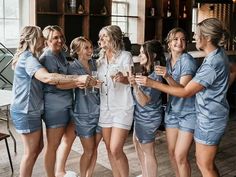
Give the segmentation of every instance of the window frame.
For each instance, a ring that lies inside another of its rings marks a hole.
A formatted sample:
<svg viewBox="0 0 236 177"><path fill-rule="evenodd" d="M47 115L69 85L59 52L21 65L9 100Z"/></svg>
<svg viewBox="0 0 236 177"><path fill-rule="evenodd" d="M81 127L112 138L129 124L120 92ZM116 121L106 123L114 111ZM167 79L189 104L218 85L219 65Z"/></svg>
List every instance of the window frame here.
<svg viewBox="0 0 236 177"><path fill-rule="evenodd" d="M6 10L7 12L6 1L8 0L1 0L0 2L2 6L3 11L2 12L2 17L0 17L0 19L2 22L0 27L3 34L1 38L0 37L0 42L4 44L6 47L11 48L16 48L18 41L18 37L20 29L20 28L22 25L22 13L21 13L23 10L22 11L23 3L30 0L17 0L18 4L18 13L16 17L6 17ZM7 30L8 26L7 23L8 19L10 22L12 19L12 24L17 22L18 24L17 28L18 28L16 37L8 39L7 36L10 34L7 34Z"/></svg>
<svg viewBox="0 0 236 177"><path fill-rule="evenodd" d="M112 0L112 5L113 7L113 3L120 4L125 4L127 8L126 14L122 15L118 13L114 14L112 10L111 19L111 24L118 25L119 27L119 22L123 22L126 23L125 26L126 29L124 30L121 26L121 29L124 33L125 36L130 38L130 39L133 43L137 43L138 39L138 32L137 34L138 26L139 17L138 14L138 0L131 0L133 1L127 0ZM119 18L123 18L126 20L119 20ZM117 20L113 20L113 17L117 18L115 19ZM130 15L131 13L136 15Z"/></svg>
<svg viewBox="0 0 236 177"><path fill-rule="evenodd" d="M116 1L112 1L112 7L114 2L114 4L118 4L116 6L116 9L120 9L118 8L119 4L122 4L126 6L126 14L122 14L124 15L117 13L115 14L114 15L112 10L111 20L111 24L115 24L124 23L125 25L124 24L125 28L125 31L122 32L127 33L128 33L129 25L128 19L129 9L129 3L126 1L118 1L114 0ZM123 18L126 20L120 20L118 19L122 19ZM117 20L112 20L115 18Z"/></svg>

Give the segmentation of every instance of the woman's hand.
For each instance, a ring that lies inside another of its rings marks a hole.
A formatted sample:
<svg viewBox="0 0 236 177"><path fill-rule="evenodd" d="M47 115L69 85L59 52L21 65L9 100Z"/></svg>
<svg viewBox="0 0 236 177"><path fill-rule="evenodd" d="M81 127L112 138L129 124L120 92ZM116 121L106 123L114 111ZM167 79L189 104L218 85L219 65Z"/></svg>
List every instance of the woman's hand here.
<svg viewBox="0 0 236 177"><path fill-rule="evenodd" d="M122 72L118 72L113 79L114 82L119 82L125 84L129 84L128 77L123 75L123 73Z"/></svg>
<svg viewBox="0 0 236 177"><path fill-rule="evenodd" d="M81 88L92 87L97 85L97 80L92 77L93 76L87 75L79 75L75 78L74 82L75 81L77 87Z"/></svg>
<svg viewBox="0 0 236 177"><path fill-rule="evenodd" d="M97 79L97 84L93 87L100 89L101 88L103 83L104 83L104 81L98 80Z"/></svg>
<svg viewBox="0 0 236 177"><path fill-rule="evenodd" d="M86 83L87 83L89 79L89 75L78 75L75 79L75 81L74 79L76 87L81 88L79 89L84 89L86 87Z"/></svg>
<svg viewBox="0 0 236 177"><path fill-rule="evenodd" d="M166 68L167 67L161 66L156 66L155 68L156 74L162 76L163 78L167 78L169 76L167 71Z"/></svg>
<svg viewBox="0 0 236 177"><path fill-rule="evenodd" d="M155 81L146 76L137 76L139 77L135 77L135 82L139 84L138 85L149 87L152 85L152 82ZM158 82L157 80L156 82Z"/></svg>
<svg viewBox="0 0 236 177"><path fill-rule="evenodd" d="M114 79L115 82L122 82L124 80L124 76L122 72L118 72L113 79Z"/></svg>
<svg viewBox="0 0 236 177"><path fill-rule="evenodd" d="M128 77L128 80L131 86L132 84L132 86L136 85L135 79L135 75L132 75Z"/></svg>

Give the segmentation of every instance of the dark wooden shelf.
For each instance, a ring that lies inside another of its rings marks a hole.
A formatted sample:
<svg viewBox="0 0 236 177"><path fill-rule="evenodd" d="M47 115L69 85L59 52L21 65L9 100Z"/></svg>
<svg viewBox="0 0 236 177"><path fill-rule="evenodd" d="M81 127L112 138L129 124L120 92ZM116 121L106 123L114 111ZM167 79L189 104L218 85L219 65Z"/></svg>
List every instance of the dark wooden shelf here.
<svg viewBox="0 0 236 177"><path fill-rule="evenodd" d="M134 18L140 18L137 16L129 16L117 15L111 15L111 17L121 17Z"/></svg>
<svg viewBox="0 0 236 177"><path fill-rule="evenodd" d="M69 0L31 0L32 7L32 11L35 15L35 19L33 23L39 26L43 29L46 25L57 25L61 27L64 31L66 38L66 44L69 45L72 40L76 37L80 36L84 36L90 39L91 41L96 42L99 31L104 26L111 24L111 14L110 16L111 8L111 4L112 0L76 0L76 7L73 12L69 5ZM81 14L77 13L79 5L83 6L84 13ZM105 6L107 14L103 16L100 12Z"/></svg>
<svg viewBox="0 0 236 177"><path fill-rule="evenodd" d="M61 12L40 12L42 11L36 13L39 15L63 15L63 13Z"/></svg>
<svg viewBox="0 0 236 177"><path fill-rule="evenodd" d="M111 15L107 15L99 14L90 14L91 17L111 17Z"/></svg>
<svg viewBox="0 0 236 177"><path fill-rule="evenodd" d="M68 12L64 13L64 15L69 16L88 16L90 14L86 13L81 14L77 13L73 13Z"/></svg>
<svg viewBox="0 0 236 177"><path fill-rule="evenodd" d="M146 13L145 20L145 40L156 39L157 39L163 42L167 35L169 31L175 27L181 27L185 30L186 30L187 34L191 35L191 33L192 27L191 29L192 19L188 17L192 17L191 10L192 4L192 0L169 0L170 4L168 8L168 0L146 0L146 6L145 8L146 10L145 15ZM185 4L186 8L187 17L186 19L180 18L178 17L183 13L183 9L182 9ZM167 12L167 8L171 11L171 16L169 17L166 16ZM151 16L151 11L154 7L155 11L155 16Z"/></svg>

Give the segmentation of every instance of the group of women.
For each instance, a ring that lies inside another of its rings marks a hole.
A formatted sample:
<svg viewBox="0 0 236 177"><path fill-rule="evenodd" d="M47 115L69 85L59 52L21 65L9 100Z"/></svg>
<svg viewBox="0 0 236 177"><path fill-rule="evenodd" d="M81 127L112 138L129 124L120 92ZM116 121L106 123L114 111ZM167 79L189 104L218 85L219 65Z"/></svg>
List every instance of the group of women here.
<svg viewBox="0 0 236 177"><path fill-rule="evenodd" d="M226 98L229 76L229 68L228 59L222 47L228 36L221 23L216 18L210 18L199 23L195 35L196 47L207 54L199 69L196 61L186 51L187 37L183 29L175 28L170 31L166 39L169 55L165 59L164 50L161 43L156 40L146 41L141 47L139 56L141 68L141 73L130 72L133 65L131 53L123 49L122 31L118 26L112 25L104 27L100 30L98 43L100 48L99 59L95 60L90 58L93 52L92 42L84 37L77 37L70 44L70 54L74 61L70 64L65 58L65 37L60 26L48 26L42 31L37 26L26 26L21 33L19 46L15 55L13 64L14 68L13 100L11 107L11 114L16 130L20 133L24 146L24 153L20 168L20 177L28 177L32 176L33 167L36 160L43 147L43 141L42 118L46 126L46 140L44 160L46 176L50 177L77 176L71 172L65 172L65 163L76 135L79 137L84 150L80 160L80 177L92 177L96 161L98 144L103 138L114 177L129 177L129 171L128 160L123 150L124 144L133 124L133 140L142 171L142 177L157 177L157 160L155 154L155 139L157 131L163 118L162 99L162 92L169 94L165 115L165 123L169 157L176 177L191 177L191 168L188 159L189 151L194 138L196 145L196 155L197 163L203 177L218 177L219 173L214 162L218 145L226 127L229 107Z"/></svg>

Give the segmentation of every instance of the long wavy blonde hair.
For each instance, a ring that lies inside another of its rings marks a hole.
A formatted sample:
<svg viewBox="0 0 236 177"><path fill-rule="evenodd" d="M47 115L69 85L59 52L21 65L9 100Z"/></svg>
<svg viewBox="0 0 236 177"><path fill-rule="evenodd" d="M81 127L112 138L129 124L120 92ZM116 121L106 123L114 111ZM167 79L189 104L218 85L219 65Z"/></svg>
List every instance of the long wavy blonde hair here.
<svg viewBox="0 0 236 177"><path fill-rule="evenodd" d="M105 32L109 38L110 39L108 48L109 47L111 49L114 54L115 55L119 53L120 51L124 49L123 36L122 32L119 26L115 25L109 25L102 28L99 33L99 39L101 35L101 34ZM99 59L97 60L97 64L101 63L104 58L106 51L103 49L101 49L99 53ZM97 42L100 42L100 38L99 41Z"/></svg>
<svg viewBox="0 0 236 177"><path fill-rule="evenodd" d="M42 36L42 31L40 27L36 26L25 26L22 30L20 36L19 43L15 54L13 58L12 67L14 69L18 61L19 57L24 51L29 50L31 51L34 56L39 57L41 53L44 46L43 43L38 43L39 37L40 39L43 35Z"/></svg>

